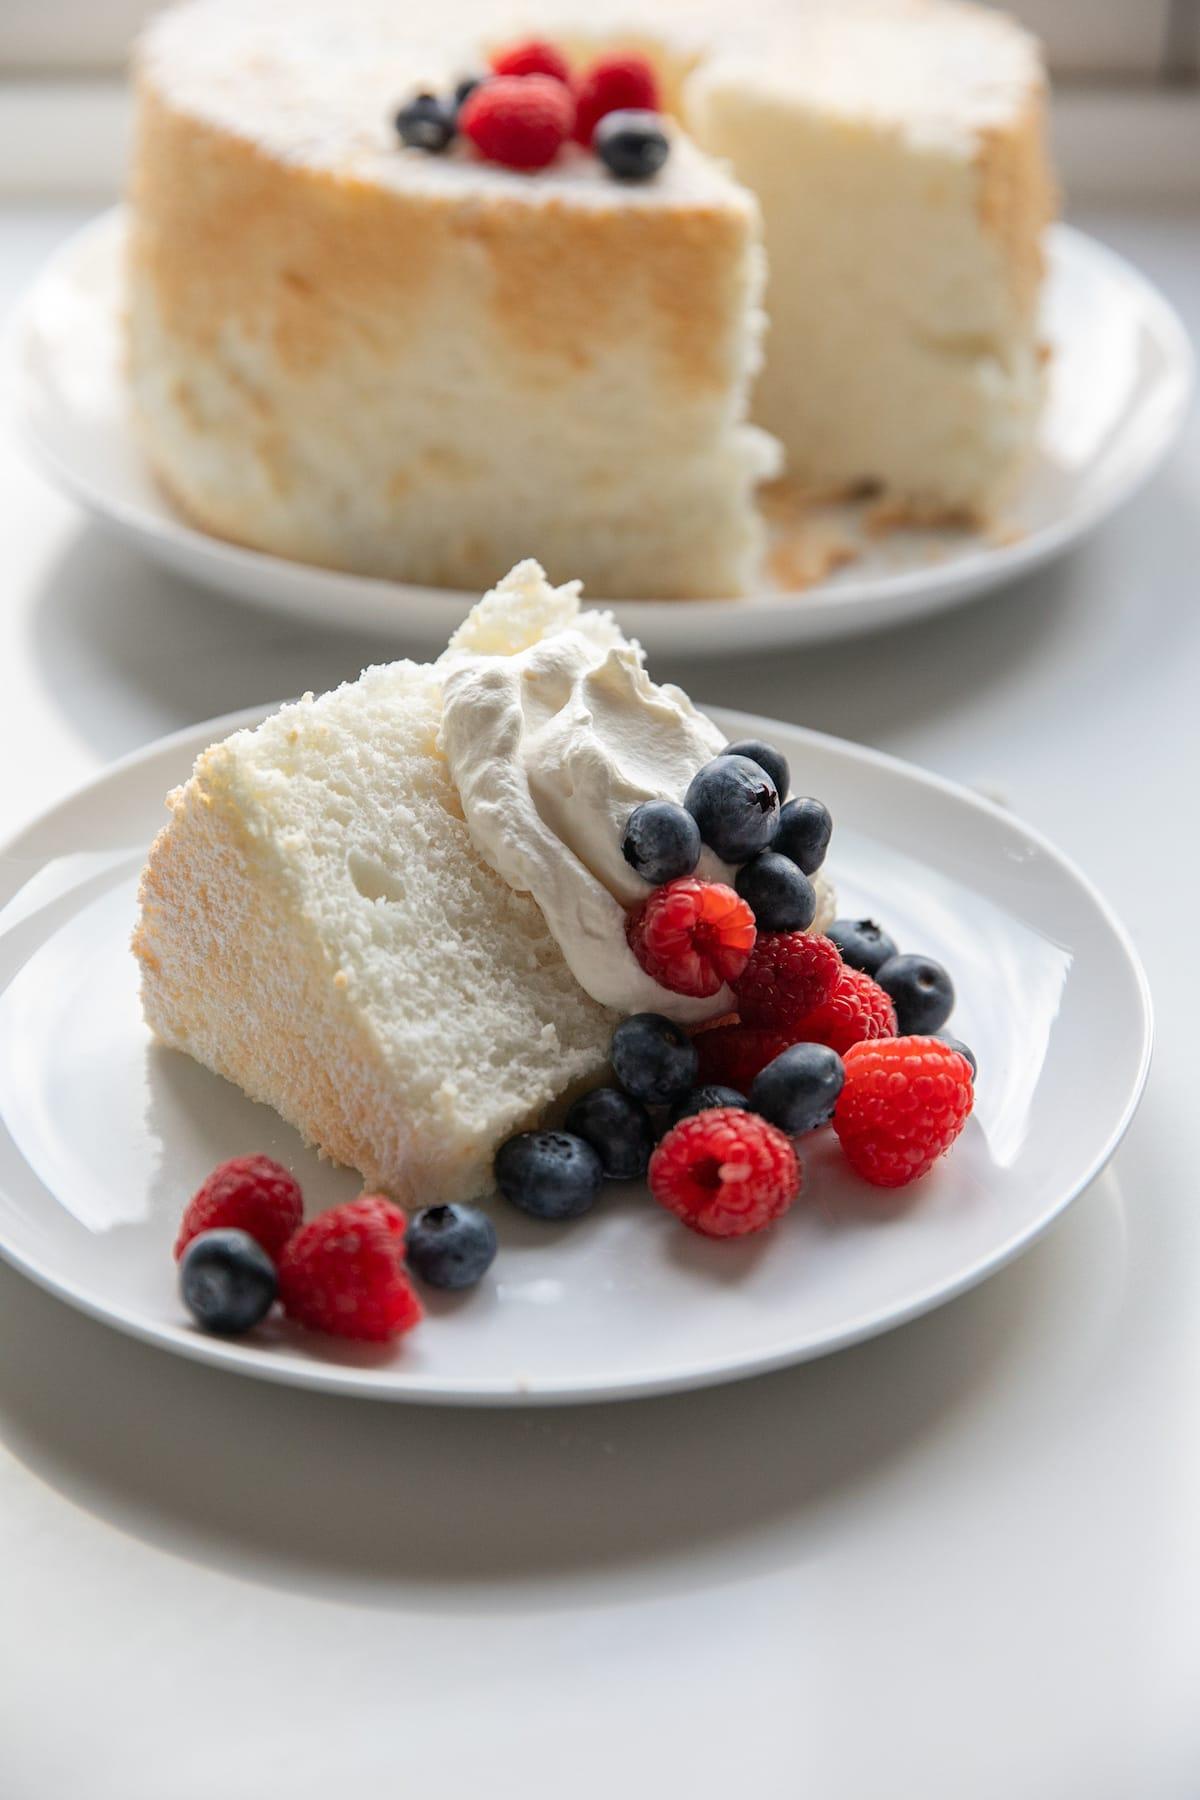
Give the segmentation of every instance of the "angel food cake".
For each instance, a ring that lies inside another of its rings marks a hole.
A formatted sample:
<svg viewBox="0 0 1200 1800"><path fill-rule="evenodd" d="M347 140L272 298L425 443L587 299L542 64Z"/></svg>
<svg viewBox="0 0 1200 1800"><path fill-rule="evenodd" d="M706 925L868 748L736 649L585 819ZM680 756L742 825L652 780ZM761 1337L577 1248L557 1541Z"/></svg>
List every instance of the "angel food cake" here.
<svg viewBox="0 0 1200 1800"><path fill-rule="evenodd" d="M158 1035L274 1107L314 1145L398 1198L457 1200L488 1189L495 1146L569 1091L599 1079L618 1017L649 1010L689 1025L732 1010L734 997L720 979L691 994L665 988L634 954L626 919L650 890L621 850L628 816L639 804L681 798L695 773L725 747L724 735L678 689L655 685L609 615L580 612L578 583L552 589L536 563L524 562L477 606L437 663L383 665L322 698L307 697L207 751L168 803L171 816L148 859L136 938L146 1019ZM818 876L810 924L820 929L832 918L832 895ZM732 871L705 849L695 871L715 886Z"/></svg>
<svg viewBox="0 0 1200 1800"><path fill-rule="evenodd" d="M986 519L1007 490L1033 442L1043 385L1037 326L1042 231L1051 210L1040 60L1033 40L998 14L944 0L810 0L794 8L659 9L666 24L620 32L549 0L539 15L565 52L561 138L543 166L504 167L505 147L455 113L443 142L396 126L397 113L427 93L450 107L457 79L497 48L496 10L484 0L460 0L438 14L439 44L419 45L401 9L361 0L334 9L318 0L195 0L155 21L140 46L129 275L129 371L140 433L155 469L183 509L209 530L288 557L403 580L479 588L532 545L553 574L579 573L595 596L706 597L752 588L764 553L755 487L782 470L803 487L843 491L871 482L911 516ZM632 104L660 106L650 165L592 126L601 65L634 45L652 86L611 91L610 123Z"/></svg>

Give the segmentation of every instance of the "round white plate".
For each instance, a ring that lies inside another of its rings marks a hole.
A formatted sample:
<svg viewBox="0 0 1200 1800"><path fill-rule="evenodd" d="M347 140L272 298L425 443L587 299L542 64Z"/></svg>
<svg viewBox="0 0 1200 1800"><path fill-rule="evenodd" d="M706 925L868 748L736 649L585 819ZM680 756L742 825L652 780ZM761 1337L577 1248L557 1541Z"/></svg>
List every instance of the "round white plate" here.
<svg viewBox="0 0 1200 1800"><path fill-rule="evenodd" d="M862 531L861 509L832 509L818 529L861 541L861 555L835 574L802 591L696 603L624 601L613 606L622 624L652 651L673 650L694 655L827 639L890 625L941 609L1007 581L1064 550L1135 490L1169 449L1186 411L1193 361L1185 331L1166 301L1125 261L1077 231L1057 226L1051 234L1043 335L1052 347L1050 393L1034 462L1006 516L992 533L902 532L875 539ZM442 645L477 596L341 574L245 549L198 531L183 520L158 488L131 434L120 348L122 213L119 208L98 218L56 254L19 308L7 340L8 374L23 435L48 473L94 515L158 561L212 588L304 620L357 628L416 645Z"/></svg>
<svg viewBox="0 0 1200 1800"><path fill-rule="evenodd" d="M953 1024L980 1058L976 1110L962 1139L931 1175L897 1200L850 1175L828 1131L804 1142L805 1194L782 1223L756 1240L722 1244L697 1238L656 1206L639 1183L607 1188L591 1216L564 1227L539 1224L494 1201L501 1253L481 1288L462 1297L430 1296L427 1321L408 1338L384 1350L336 1344L274 1320L245 1341L224 1342L193 1330L177 1296L170 1246L186 1199L217 1160L254 1150L272 1153L298 1173L311 1212L358 1191L353 1174L323 1165L275 1115L180 1054L153 1044L141 1019L130 939L138 873L166 794L205 745L258 713L191 728L128 759L33 824L0 855L0 1252L59 1296L115 1326L185 1355L278 1381L388 1399L501 1404L608 1399L717 1383L818 1355L901 1323L976 1283L1028 1245L1103 1168L1130 1121L1147 1075L1152 1027L1145 979L1125 933L1081 874L1026 826L974 795L870 750L780 724L716 711L729 736L765 735L788 755L801 786L826 798L838 822L830 865L845 912L881 917L905 945L930 951L954 970L961 996Z"/></svg>

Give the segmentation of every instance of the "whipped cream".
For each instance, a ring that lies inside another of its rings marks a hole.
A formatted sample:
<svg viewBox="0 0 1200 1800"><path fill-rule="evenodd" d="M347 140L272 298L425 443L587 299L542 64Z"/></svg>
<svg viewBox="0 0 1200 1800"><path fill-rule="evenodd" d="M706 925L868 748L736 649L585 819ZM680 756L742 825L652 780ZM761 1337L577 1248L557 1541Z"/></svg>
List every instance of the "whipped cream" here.
<svg viewBox="0 0 1200 1800"><path fill-rule="evenodd" d="M733 1009L729 988L705 1000L667 991L641 968L626 942L626 913L653 891L627 864L621 848L629 815L642 801L680 801L694 773L724 748L725 736L677 687L652 683L643 666L642 648L624 637L612 615L580 612L578 583L551 589L537 563L524 562L475 608L439 662L444 690L441 739L471 837L480 854L511 888L533 896L577 981L596 1001L627 1014L650 1009L687 1023ZM732 872L706 848L696 872L706 879L730 881Z"/></svg>

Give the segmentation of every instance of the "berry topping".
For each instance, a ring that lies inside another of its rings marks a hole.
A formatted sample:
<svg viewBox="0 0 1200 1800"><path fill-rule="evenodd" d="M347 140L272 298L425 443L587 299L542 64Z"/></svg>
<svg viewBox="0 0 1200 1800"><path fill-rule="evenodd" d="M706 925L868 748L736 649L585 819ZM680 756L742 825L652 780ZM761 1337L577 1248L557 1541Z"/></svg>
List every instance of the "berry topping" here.
<svg viewBox="0 0 1200 1800"><path fill-rule="evenodd" d="M855 921L843 919L834 921L828 928L827 935L837 946L845 963L874 977L882 964L897 953L897 945L875 920L865 919Z"/></svg>
<svg viewBox="0 0 1200 1800"><path fill-rule="evenodd" d="M759 932L803 932L811 925L816 914L817 898L811 881L793 861L769 849L743 865L735 879L736 892L750 905Z"/></svg>
<svg viewBox="0 0 1200 1800"><path fill-rule="evenodd" d="M631 54L601 58L586 69L576 85L576 113L574 133L577 141L586 147L591 145L596 125L603 116L617 110L660 112L660 98L657 78L651 65L644 57Z"/></svg>
<svg viewBox="0 0 1200 1800"><path fill-rule="evenodd" d="M364 1195L315 1217L289 1240L279 1264L279 1292L286 1314L306 1328L357 1340L383 1342L414 1327L422 1317L422 1309L403 1269L405 1214L381 1195Z"/></svg>
<svg viewBox="0 0 1200 1800"><path fill-rule="evenodd" d="M603 1164L595 1149L580 1137L563 1131L539 1130L520 1133L503 1144L495 1157L494 1171L497 1184L504 1197L531 1217L549 1221L560 1221L577 1217L591 1210L603 1181Z"/></svg>
<svg viewBox="0 0 1200 1800"><path fill-rule="evenodd" d="M278 1257L289 1237L301 1224L303 1207L301 1189L292 1175L281 1164L261 1154L229 1159L210 1173L186 1207L174 1247L176 1261L182 1256L188 1244L202 1232L226 1227L250 1234L273 1259Z"/></svg>
<svg viewBox="0 0 1200 1800"><path fill-rule="evenodd" d="M651 1159L648 1182L655 1199L695 1231L714 1237L742 1236L765 1228L785 1213L801 1189L801 1170L789 1138L765 1120L736 1108L718 1108L683 1120L666 1134Z"/></svg>
<svg viewBox="0 0 1200 1800"><path fill-rule="evenodd" d="M972 1108L973 1084L967 1058L934 1036L908 1036L852 1046L845 1058L845 1084L834 1113L834 1127L848 1161L860 1176L879 1187L898 1188L925 1174L959 1135Z"/></svg>
<svg viewBox="0 0 1200 1800"><path fill-rule="evenodd" d="M242 1229L224 1228L203 1231L191 1240L183 1255L180 1268L180 1291L185 1304L202 1330L231 1336L248 1331L263 1319L277 1296L277 1278L275 1264L259 1242Z"/></svg>
<svg viewBox="0 0 1200 1800"><path fill-rule="evenodd" d="M779 751L762 740L749 739L738 741L727 745L724 755L738 755L756 763L769 777L775 786L781 802L786 798L790 785L790 772L787 760Z"/></svg>
<svg viewBox="0 0 1200 1800"><path fill-rule="evenodd" d="M435 154L445 151L455 136L457 128L455 110L432 93L421 93L399 109L395 116L395 128L402 142L407 146Z"/></svg>
<svg viewBox="0 0 1200 1800"><path fill-rule="evenodd" d="M565 57L557 47L545 40L529 39L512 44L496 51L489 58L491 68L497 76L523 77L537 74L551 77L569 87L571 80L570 67Z"/></svg>
<svg viewBox="0 0 1200 1800"><path fill-rule="evenodd" d="M791 860L809 876L813 874L823 865L832 833L833 822L829 811L820 801L806 797L791 800L782 808L774 848Z"/></svg>
<svg viewBox="0 0 1200 1800"><path fill-rule="evenodd" d="M456 119L466 101L474 91L490 78L488 73L477 71L465 75L456 83L453 94L453 109Z"/></svg>
<svg viewBox="0 0 1200 1800"><path fill-rule="evenodd" d="M877 969L875 978L895 1005L899 1034L907 1035L935 1033L949 1018L955 1004L955 991L950 976L941 964L928 957L908 954L891 956Z"/></svg>
<svg viewBox="0 0 1200 1800"><path fill-rule="evenodd" d="M415 1214L409 1224L406 1241L408 1268L429 1286L456 1291L475 1285L492 1265L497 1249L496 1229L488 1215L477 1207L444 1204L427 1207Z"/></svg>
<svg viewBox="0 0 1200 1800"><path fill-rule="evenodd" d="M792 1137L812 1130L829 1123L844 1081L843 1063L837 1052L824 1045L806 1042L797 1044L784 1051L762 1070L752 1084L749 1096L750 1108Z"/></svg>
<svg viewBox="0 0 1200 1800"><path fill-rule="evenodd" d="M792 1038L785 1032L732 1023L698 1033L693 1040L698 1054L700 1079L705 1084L727 1086L742 1093L748 1093L755 1078L762 1069L791 1044Z"/></svg>
<svg viewBox="0 0 1200 1800"><path fill-rule="evenodd" d="M757 764L741 756L727 754L704 765L694 776L685 795L684 805L697 821L703 839L725 863L741 864L771 845L779 825L780 808L778 794L773 782Z"/></svg>
<svg viewBox="0 0 1200 1800"><path fill-rule="evenodd" d="M710 997L717 994L725 983L737 980L755 943L756 929L750 906L730 887L687 877L658 888L627 918L626 929L630 947L643 970L668 991L695 997Z"/></svg>
<svg viewBox="0 0 1200 1800"><path fill-rule="evenodd" d="M621 109L606 114L596 125L592 138L592 150L616 179L628 182L651 180L664 165L670 153L670 141L657 114L652 111Z"/></svg>
<svg viewBox="0 0 1200 1800"><path fill-rule="evenodd" d="M760 935L750 958L735 986L740 1019L748 1025L766 1027L786 1033L788 1042L795 1042L802 1035L800 1023L832 997L842 972L841 958L830 940L797 932L778 933L768 932Z"/></svg>
<svg viewBox="0 0 1200 1800"><path fill-rule="evenodd" d="M630 815L621 849L626 861L647 882L659 885L693 874L702 849L699 829L691 814L682 807L667 801L651 801L639 805Z"/></svg>
<svg viewBox="0 0 1200 1800"><path fill-rule="evenodd" d="M518 170L537 170L550 164L570 135L574 111L572 96L563 83L547 75L499 76L476 87L463 105L457 124L482 157Z"/></svg>
<svg viewBox="0 0 1200 1800"><path fill-rule="evenodd" d="M697 1046L679 1025L659 1014L641 1012L623 1020L614 1031L610 1054L613 1069L618 1082L627 1094L647 1104L668 1104L682 1096L695 1084L698 1066Z"/></svg>
<svg viewBox="0 0 1200 1800"><path fill-rule="evenodd" d="M674 1126L686 1118L718 1108L748 1109L745 1095L734 1088L717 1084L708 1084L694 1088L671 1108L668 1125Z"/></svg>
<svg viewBox="0 0 1200 1800"><path fill-rule="evenodd" d="M894 1037L897 1030L896 1014L890 999L872 978L859 971L842 966L830 998L806 1016L794 1033L794 1039L824 1043L844 1055L851 1046L860 1041Z"/></svg>
<svg viewBox="0 0 1200 1800"><path fill-rule="evenodd" d="M638 1100L614 1087L600 1087L580 1096L567 1111L565 1129L590 1144L600 1158L604 1174L608 1179L627 1180L644 1176L656 1137L654 1126L646 1107Z"/></svg>
<svg viewBox="0 0 1200 1800"><path fill-rule="evenodd" d="M941 1042L945 1044L962 1055L970 1067L973 1081L977 1075L977 1058L968 1045L958 1038L948 1032L940 1032L935 1034Z"/></svg>

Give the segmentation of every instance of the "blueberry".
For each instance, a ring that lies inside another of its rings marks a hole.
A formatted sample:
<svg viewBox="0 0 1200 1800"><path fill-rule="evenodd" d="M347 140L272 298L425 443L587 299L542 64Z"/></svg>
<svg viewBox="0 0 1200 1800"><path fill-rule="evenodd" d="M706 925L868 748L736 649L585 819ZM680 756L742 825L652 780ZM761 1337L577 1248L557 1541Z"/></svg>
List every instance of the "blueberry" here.
<svg viewBox="0 0 1200 1800"><path fill-rule="evenodd" d="M761 740L748 739L729 744L723 754L741 756L754 762L766 772L775 786L781 801L786 798L790 785L790 772L787 760L778 750Z"/></svg>
<svg viewBox="0 0 1200 1800"><path fill-rule="evenodd" d="M669 155L670 143L658 115L651 111L620 109L603 116L596 126L592 140L593 151L617 179L627 181L644 181L653 177L664 165Z"/></svg>
<svg viewBox="0 0 1200 1800"><path fill-rule="evenodd" d="M943 1043L960 1053L969 1064L973 1082L977 1074L977 1060L972 1050L961 1040L947 1032L935 1033Z"/></svg>
<svg viewBox="0 0 1200 1800"><path fill-rule="evenodd" d="M395 116L395 128L404 145L436 154L445 151L456 134L455 116L451 108L434 94L422 92L399 109Z"/></svg>
<svg viewBox="0 0 1200 1800"><path fill-rule="evenodd" d="M684 808L668 801L651 801L638 806L630 815L622 845L622 851L626 861L647 882L659 885L690 875L694 871L701 852L700 832L695 820Z"/></svg>
<svg viewBox="0 0 1200 1800"><path fill-rule="evenodd" d="M695 1084L698 1067L698 1055L693 1042L679 1025L661 1015L647 1012L629 1016L618 1025L613 1035L610 1056L617 1082L627 1094L648 1104L668 1104L681 1096Z"/></svg>
<svg viewBox="0 0 1200 1800"><path fill-rule="evenodd" d="M605 1177L616 1180L628 1180L644 1175L655 1143L655 1130L649 1114L641 1102L613 1087L601 1087L584 1094L572 1104L565 1118L565 1129L586 1141L598 1153Z"/></svg>
<svg viewBox="0 0 1200 1800"><path fill-rule="evenodd" d="M739 755L727 754L704 765L692 779L685 797L685 807L697 822L702 838L725 863L741 864L771 845L780 824L779 794L773 782L757 763Z"/></svg>
<svg viewBox="0 0 1200 1800"><path fill-rule="evenodd" d="M736 1089L715 1084L709 1084L694 1088L672 1107L669 1116L669 1125L673 1127L682 1120L704 1111L720 1107L731 1107L744 1110L748 1107L746 1097Z"/></svg>
<svg viewBox="0 0 1200 1800"><path fill-rule="evenodd" d="M546 1220L558 1221L579 1216L591 1209L603 1183L603 1168L597 1152L581 1138L562 1131L537 1130L519 1134L502 1145L495 1158L494 1173L499 1190L513 1204L531 1216Z"/></svg>
<svg viewBox="0 0 1200 1800"><path fill-rule="evenodd" d="M497 1249L497 1234L491 1219L481 1209L468 1205L439 1204L425 1208L414 1215L408 1225L405 1242L406 1260L411 1270L424 1282L433 1287L452 1290L467 1288L477 1283L492 1265Z"/></svg>
<svg viewBox="0 0 1200 1800"><path fill-rule="evenodd" d="M828 1122L844 1082L844 1069L841 1057L832 1049L816 1043L798 1043L785 1050L764 1068L753 1081L748 1098L751 1109L788 1134L795 1135L811 1131Z"/></svg>
<svg viewBox="0 0 1200 1800"><path fill-rule="evenodd" d="M934 1034L945 1022L953 1010L955 994L951 979L944 967L932 959L919 955L906 954L889 957L877 970L874 978L890 997L896 1010L899 1036Z"/></svg>
<svg viewBox="0 0 1200 1800"><path fill-rule="evenodd" d="M808 877L787 857L768 849L741 867L735 879L736 892L751 906L758 930L786 932L804 931L811 925L816 913L816 894Z"/></svg>
<svg viewBox="0 0 1200 1800"><path fill-rule="evenodd" d="M832 922L826 934L839 950L846 964L873 977L882 964L897 954L897 946L891 938L874 920L864 919L856 921L843 919Z"/></svg>
<svg viewBox="0 0 1200 1800"><path fill-rule="evenodd" d="M456 83L453 94L452 110L455 117L473 92L490 78L486 72L476 72L464 76Z"/></svg>
<svg viewBox="0 0 1200 1800"><path fill-rule="evenodd" d="M777 852L788 857L807 875L811 876L823 865L834 825L828 810L819 800L808 797L788 801L781 811L778 831L774 845Z"/></svg>
<svg viewBox="0 0 1200 1800"><path fill-rule="evenodd" d="M277 1296L277 1273L271 1258L256 1240L240 1229L222 1228L199 1233L187 1246L180 1263L180 1289L185 1305L203 1330L224 1335L242 1334L261 1322Z"/></svg>

